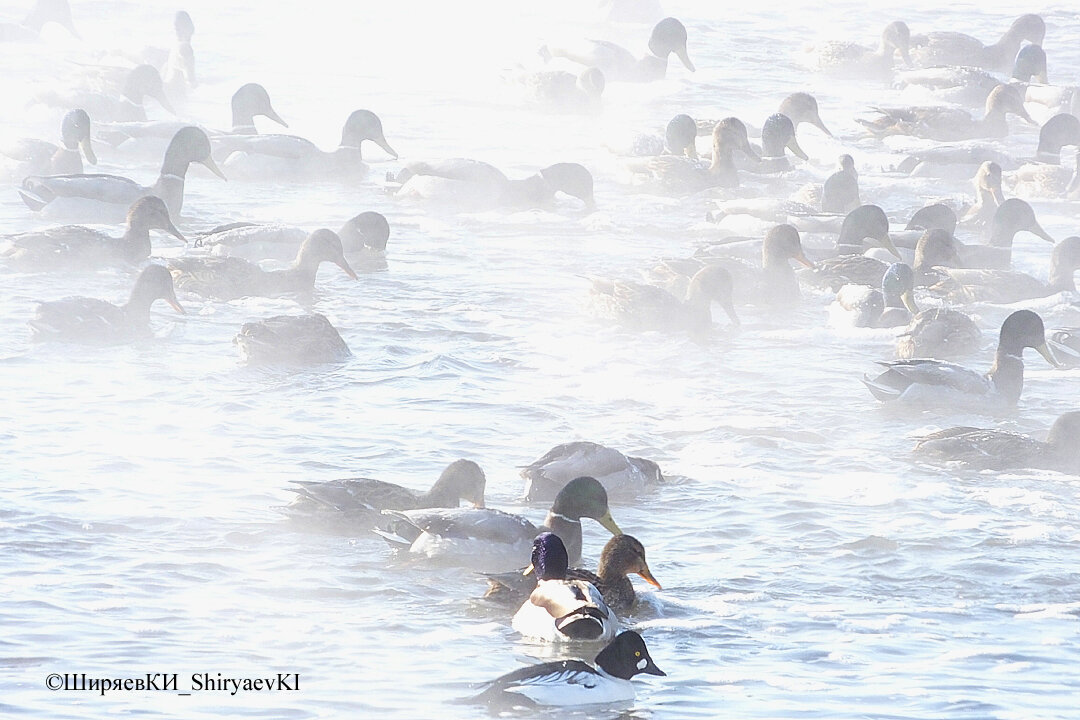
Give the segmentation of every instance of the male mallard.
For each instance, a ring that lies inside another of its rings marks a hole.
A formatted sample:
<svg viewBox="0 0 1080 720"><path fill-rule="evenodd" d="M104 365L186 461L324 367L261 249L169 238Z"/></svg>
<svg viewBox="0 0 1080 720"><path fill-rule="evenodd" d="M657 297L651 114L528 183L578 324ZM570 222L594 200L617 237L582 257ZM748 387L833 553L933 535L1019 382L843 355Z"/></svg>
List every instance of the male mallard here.
<svg viewBox="0 0 1080 720"><path fill-rule="evenodd" d="M90 164L97 165L97 159L92 146L91 135L91 119L84 109L74 109L64 115L61 126L61 146L48 141L29 138L17 140L0 148L0 152L18 163L17 171L12 172L12 176L19 179L31 175L76 174L84 172L80 148Z"/></svg>

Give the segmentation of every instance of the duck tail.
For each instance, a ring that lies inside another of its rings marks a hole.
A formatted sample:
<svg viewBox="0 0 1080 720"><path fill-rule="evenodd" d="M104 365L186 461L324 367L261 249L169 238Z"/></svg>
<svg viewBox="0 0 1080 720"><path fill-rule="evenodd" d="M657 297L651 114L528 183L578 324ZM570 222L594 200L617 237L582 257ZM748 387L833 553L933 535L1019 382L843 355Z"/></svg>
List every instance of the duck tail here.
<svg viewBox="0 0 1080 720"><path fill-rule="evenodd" d="M557 630L568 638L583 640L594 640L600 638L604 631L604 613L597 607L593 605L587 605L577 608L572 612L556 619L555 624Z"/></svg>

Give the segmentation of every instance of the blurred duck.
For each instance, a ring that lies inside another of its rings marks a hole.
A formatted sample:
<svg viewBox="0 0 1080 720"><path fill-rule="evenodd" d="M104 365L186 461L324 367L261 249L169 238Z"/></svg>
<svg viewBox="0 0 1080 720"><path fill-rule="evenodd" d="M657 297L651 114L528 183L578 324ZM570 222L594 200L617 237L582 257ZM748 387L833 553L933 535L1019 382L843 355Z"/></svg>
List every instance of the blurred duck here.
<svg viewBox="0 0 1080 720"><path fill-rule="evenodd" d="M247 296L275 296L293 292L310 293L313 289L319 266L324 262L331 262L337 265L354 281L358 278L344 257L340 238L332 231L324 228L312 232L301 246L292 264L283 270L267 271L254 264L239 258L223 257L182 257L171 260L169 264L178 288L204 297L227 301Z"/></svg>
<svg viewBox="0 0 1080 720"><path fill-rule="evenodd" d="M988 96L1001 82L996 75L978 68L967 66L939 65L897 73L897 84L901 89L910 86L917 86L933 92L934 96L940 100L970 107L983 107ZM1017 88L1022 95L1026 95L1027 83L1034 81L1045 85L1047 81L1046 54L1039 45L1025 45L1016 56L1009 83Z"/></svg>
<svg viewBox="0 0 1080 720"><path fill-rule="evenodd" d="M689 282L685 298L681 300L659 287L629 281L593 279L590 297L592 310L597 316L608 319L630 329L644 331L687 331L693 334L706 333L712 326L711 302L719 302L735 326L739 324L732 297L732 277L727 269L717 266L706 266L695 274Z"/></svg>
<svg viewBox="0 0 1080 720"><path fill-rule="evenodd" d="M512 627L523 636L553 642L589 641L606 642L615 637L619 624L617 617L604 601L602 594L591 582L581 579L568 579L569 564L566 549L558 536L550 532L543 532L533 540L530 566L525 573L536 572L537 586L512 618Z"/></svg>
<svg viewBox="0 0 1080 720"><path fill-rule="evenodd" d="M736 259L721 260L711 257L701 258L705 263L721 265L733 275L734 291L735 302L780 310L790 308L800 301L799 282L790 261L794 260L809 268L816 267L804 254L799 232L793 225L780 224L769 229L761 244L761 266L754 266Z"/></svg>
<svg viewBox="0 0 1080 720"><path fill-rule="evenodd" d="M987 160L980 165L973 179L976 196L975 203L965 212L962 222L977 225L983 225L991 221L997 209L1004 201L1002 189L1002 168L998 163Z"/></svg>
<svg viewBox="0 0 1080 720"><path fill-rule="evenodd" d="M1061 166L1061 149L1065 146L1080 147L1080 119L1068 113L1062 113L1050 118L1040 130L1039 142L1036 153L1036 162L1024 164L1010 174L1013 191L1019 196L1038 198L1057 197L1064 195L1073 177L1073 170Z"/></svg>
<svg viewBox="0 0 1080 720"><path fill-rule="evenodd" d="M654 26L648 44L649 53L639 59L633 53L614 43L605 41L586 41L578 48L541 47L540 54L546 61L552 57L562 57L583 65L600 69L607 80L614 82L649 82L663 79L666 74L669 55L674 52L687 69L693 72L695 68L687 52L687 34L685 26L677 19L668 16Z"/></svg>
<svg viewBox="0 0 1080 720"><path fill-rule="evenodd" d="M1026 202L1017 198L1011 198L1002 202L994 212L990 223L987 245L959 245L959 251L963 267L972 268L1007 269L1011 267L1012 246L1015 235L1021 231L1027 231L1051 243L1056 242L1039 224L1030 205Z"/></svg>
<svg viewBox="0 0 1080 720"><path fill-rule="evenodd" d="M529 104L551 111L569 113L595 113L600 111L602 95L606 85L604 74L599 68L589 67L576 76L572 73L560 70L532 73L522 78L526 90Z"/></svg>
<svg viewBox="0 0 1080 720"><path fill-rule="evenodd" d="M239 222L217 227L197 236L193 246L209 249L212 254L233 256L255 261L267 259L287 260L295 257L297 250L307 236L307 232L298 227L281 224L262 224ZM344 252L358 262L361 269L367 271L385 268L385 251L390 233L389 222L380 212L365 211L346 221L338 231Z"/></svg>
<svg viewBox="0 0 1080 720"><path fill-rule="evenodd" d="M983 119L976 119L967 111L959 108L937 107L873 108L878 115L872 120L856 119L876 137L899 134L946 142L989 137L1005 137L1010 133L1006 118L1009 113L1035 125L1024 107L1022 95L1015 87L999 84L987 97Z"/></svg>
<svg viewBox="0 0 1080 720"><path fill-rule="evenodd" d="M279 116L272 106L269 94L263 85L256 83L247 83L239 88L232 96L230 102L232 117L232 133L238 135L246 135L259 134L254 122L255 116L263 116L283 127L288 128L288 124Z"/></svg>
<svg viewBox="0 0 1080 720"><path fill-rule="evenodd" d="M53 92L43 94L37 97L37 101L53 107L66 108L76 107L83 108L97 123L136 121L147 121L147 115L144 103L146 97L151 97L167 112L175 114L172 104L165 94L162 79L157 69L151 65L142 64L129 71L123 84L119 97L109 93L89 91L78 91L68 95L63 95Z"/></svg>
<svg viewBox="0 0 1080 720"><path fill-rule="evenodd" d="M898 52L904 64L910 67L910 30L904 22L895 21L888 24L882 33L880 46L877 50L847 41L830 41L817 50L817 66L819 70L844 77L857 77L888 80L892 78L895 56Z"/></svg>
<svg viewBox="0 0 1080 720"><path fill-rule="evenodd" d="M211 157L209 140L203 131L194 127L186 127L176 133L165 152L160 174L156 183L148 188L122 176L99 174L82 174L39 176L30 176L23 180L19 193L26 205L37 212L45 208L58 212L70 211L101 214L114 212L117 205L127 207L140 197L154 195L163 199L174 222L178 220L183 205L185 178L191 162L199 162L220 178L226 179Z"/></svg>
<svg viewBox="0 0 1080 720"><path fill-rule="evenodd" d="M982 341L982 333L971 317L957 310L942 307L922 310L913 317L905 330L897 339L897 357L902 359L925 358L952 359L966 356L980 349Z"/></svg>
<svg viewBox="0 0 1080 720"><path fill-rule="evenodd" d="M486 483L486 476L478 464L470 460L460 459L449 464L428 491L421 492L392 483L371 478L353 478L328 481L293 481L297 487L288 489L297 494L297 498L284 509L291 517L329 523L352 529L368 529L387 526L387 517L381 514L383 510L401 511L434 508L458 508L462 499L479 508L483 508Z"/></svg>
<svg viewBox="0 0 1080 720"><path fill-rule="evenodd" d="M632 166L634 171L647 176L662 185L664 189L675 192L696 192L713 187L735 188L739 186L739 174L735 159L736 151L745 154L754 162L760 162L760 157L750 144L745 125L735 117L726 118L716 123L712 132L712 161L708 166L698 160L694 140L688 138L688 127L683 119L689 116L677 116L669 123L666 135L666 144L673 154L658 156ZM676 154L676 147L688 157Z"/></svg>
<svg viewBox="0 0 1080 720"><path fill-rule="evenodd" d="M864 241L871 240L876 245L884 248L897 259L901 259L899 252L895 247L889 234L889 221L883 210L875 205L862 205L848 213L842 223L836 246L837 256L818 261L812 269L802 271L801 277L815 285L830 287L835 293L844 284L879 286L887 265L879 260L863 255Z"/></svg>
<svg viewBox="0 0 1080 720"><path fill-rule="evenodd" d="M844 153L838 160L838 169L827 178L822 188L820 207L823 213L847 214L861 205L858 181L858 175L852 156Z"/></svg>
<svg viewBox="0 0 1080 720"><path fill-rule="evenodd" d="M458 565L470 566L481 572L505 572L520 567L523 560L531 551L533 539L544 529L558 535L564 544L570 565L581 561L582 541L581 518L593 518L614 535L623 534L610 515L606 491L598 481L590 477L579 477L567 484L555 498L543 525L539 528L523 517L488 508L466 509L459 508L400 511L385 510L392 526L391 532L377 532L394 547L409 553Z"/></svg>
<svg viewBox="0 0 1080 720"><path fill-rule="evenodd" d="M402 197L416 197L474 207L538 207L551 204L558 191L581 200L588 211L595 209L592 174L579 163L556 163L524 179L510 179L504 173L488 163L464 158L456 158L437 162L421 162L409 164L393 179L401 185L396 194Z"/></svg>
<svg viewBox="0 0 1080 720"><path fill-rule="evenodd" d="M25 138L13 142L2 149L3 154L20 164L10 175L20 180L28 175L78 174L84 172L80 148L90 164L96 165L97 159L92 147L91 134L91 123L89 115L83 109L74 109L64 115L61 126L61 145L43 140Z"/></svg>
<svg viewBox="0 0 1080 720"><path fill-rule="evenodd" d="M179 313L186 313L176 299L171 276L165 267L150 264L138 276L127 303L118 306L102 300L84 297L71 297L56 301L41 303L29 323L34 340L49 340L98 345L123 343L150 334L149 321L149 310L155 300L163 299Z"/></svg>
<svg viewBox="0 0 1080 720"><path fill-rule="evenodd" d="M820 116L817 100L813 95L805 92L796 92L786 97L780 104L777 112L788 117L798 130L799 126L805 123L818 128L829 137L833 137L833 135L824 124Z"/></svg>
<svg viewBox="0 0 1080 720"><path fill-rule="evenodd" d="M918 312L913 296L914 282L914 273L909 265L901 263L894 263L887 268L882 278L880 289L861 285L844 285L837 293L836 302L849 317L852 325L856 327L887 328L908 324L914 314Z"/></svg>
<svg viewBox="0 0 1080 720"><path fill-rule="evenodd" d="M7 236L8 246L0 255L9 266L32 270L73 269L78 270L125 263L136 263L149 257L151 253L150 231L155 229L165 231L186 243L185 239L172 222L164 202L156 196L145 196L134 202L128 212L125 232L121 237L115 238L100 231L86 226L66 225Z"/></svg>
<svg viewBox="0 0 1080 720"><path fill-rule="evenodd" d="M917 456L934 461L955 461L979 469L1003 470L1025 468L1047 469L1070 474L1080 474L1080 412L1074 411L1062 414L1053 424L1044 443L1020 434L998 430L967 427L955 427L932 433L919 439L914 451Z"/></svg>
<svg viewBox="0 0 1080 720"><path fill-rule="evenodd" d="M248 364L296 364L301 365L338 362L346 359L352 355L343 339L326 317L319 313L299 316L278 315L253 322L244 323L233 342L239 350L242 361Z"/></svg>
<svg viewBox="0 0 1080 720"><path fill-rule="evenodd" d="M551 500L569 482L579 476L590 476L596 478L605 488L609 496L626 500L635 499L664 481L659 465L647 459L627 456L615 449L591 442L579 441L558 445L521 470L520 474L525 480L525 498L529 501Z"/></svg>
<svg viewBox="0 0 1080 720"><path fill-rule="evenodd" d="M1047 347L1042 319L1036 313L1026 310L1019 310L1008 316L1002 325L995 361L988 373L982 374L964 367L932 359L919 359L878 362L887 370L872 380L864 374L863 381L874 397L881 401L946 406L1016 406L1022 391L1024 367L1022 357L1023 350L1028 347L1034 348L1052 365L1057 366L1057 362Z"/></svg>
<svg viewBox="0 0 1080 720"><path fill-rule="evenodd" d="M39 40L41 32L46 23L52 22L60 25L67 29L74 38L81 38L73 23L68 0L36 0L29 14L21 23L0 23L0 42L31 42Z"/></svg>
<svg viewBox="0 0 1080 720"><path fill-rule="evenodd" d="M1054 247L1051 255L1048 281L1044 282L1028 274L1009 270L975 268L943 269L948 277L932 288L932 292L945 295L950 301L961 303L982 302L1010 304L1025 300L1045 297L1062 292L1077 293L1073 275L1080 267L1080 237L1074 236L1065 239Z"/></svg>
<svg viewBox="0 0 1080 720"><path fill-rule="evenodd" d="M786 155L786 149L801 160L808 160L808 156L798 144L795 132L795 127L790 118L780 113L776 113L767 118L762 128L760 160L752 169L762 173L781 172L790 169L791 165Z"/></svg>
<svg viewBox="0 0 1080 720"><path fill-rule="evenodd" d="M914 64L923 67L937 65L972 66L1000 72L1008 72L1024 40L1040 46L1045 36L1045 23L1039 15L1025 14L1016 19L996 44L984 46L978 39L962 33L950 32L932 32L925 35L917 35L911 39L911 58Z"/></svg>
<svg viewBox="0 0 1080 720"><path fill-rule="evenodd" d="M182 10L175 14L173 24L177 42L169 52L165 65L163 76L163 83L173 96L182 98L186 96L188 89L194 89L198 85L195 67L194 54L191 41L195 31L195 27L190 14Z"/></svg>
<svg viewBox="0 0 1080 720"><path fill-rule="evenodd" d="M621 633L597 655L593 665L580 660L566 660L544 663L522 668L506 674L487 684L480 694L467 701L471 703L495 706L568 706L625 703L634 700L635 692L630 679L636 674L667 675L654 664L642 639L636 632L628 630Z"/></svg>
<svg viewBox="0 0 1080 720"><path fill-rule="evenodd" d="M362 146L363 141L372 141L395 160L399 156L385 139L382 123L376 114L368 110L355 110L347 119L343 127L340 144L335 150L327 152L321 150L311 142L298 136L278 134L231 134L218 137L215 150L227 168L235 168L242 177L254 179L271 179L281 177L346 177L366 172L367 166L363 163ZM258 114L271 115L264 111Z"/></svg>

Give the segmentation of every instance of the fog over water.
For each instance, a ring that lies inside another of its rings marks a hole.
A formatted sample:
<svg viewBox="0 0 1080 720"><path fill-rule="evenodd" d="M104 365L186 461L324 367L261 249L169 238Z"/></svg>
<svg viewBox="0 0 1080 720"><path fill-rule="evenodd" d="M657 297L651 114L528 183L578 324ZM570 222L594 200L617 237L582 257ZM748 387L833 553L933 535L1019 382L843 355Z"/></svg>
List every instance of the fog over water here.
<svg viewBox="0 0 1080 720"><path fill-rule="evenodd" d="M737 300L739 327L714 303L710 333L636 331L595 316L590 279L654 280L649 268L736 235L753 239L744 257L760 258L757 242L781 219L734 212L715 222L723 201L791 197L833 174L839 154L853 155L863 202L880 205L899 232L916 209L935 201L960 209L974 199L971 168L946 179L895 172L903 159L938 143L903 136L873 137L860 123L875 106L941 105L931 91L818 71L817 50L830 39L876 47L887 23L904 19L913 34L955 29L993 43L1021 11L1043 15L1049 80L1056 87L1080 86L1080 13L1073 3L830 3L727 7L715 2L663 2L663 13L639 22L610 22L593 2L196 3L188 3L197 86L169 94L177 115L146 99L148 118L230 130L230 97L243 83L261 83L288 129L257 116L258 132L295 134L333 152L354 109L375 111L397 157L365 141L366 175L280 177L213 154L228 181L192 163L177 228L187 237L234 220L336 229L361 211L378 211L391 223L384 266L346 251L359 280L324 262L312 293L215 301L178 288L185 316L158 302L149 313L153 338L107 347L32 341L28 324L39 302L81 295L123 303L139 270L132 265L50 272L0 266L0 488L0 716L9 717L475 718L488 711L452 702L514 667L581 654L524 639L509 626L514 609L481 599L487 584L473 571L404 558L374 534L296 523L285 515L293 481L369 476L424 491L458 457L476 461L486 473L486 505L543 521L549 501L525 502L519 470L559 443L590 440L660 464L666 481L651 491L610 501L621 530L642 540L661 591L634 577L639 603L623 624L640 632L664 677L638 675L632 704L522 712L541 718L922 718L1027 720L1077 717L1080 632L1080 482L1076 475L1042 469L980 470L913 456L916 437L952 426L994 427L1043 439L1057 417L1078 408L1080 369L1055 369L1029 348L1020 403L994 412L882 405L859 380L895 356L897 328L854 328L831 307L836 292L803 284L799 304L771 312ZM172 49L174 4L71 0L79 38L53 23L34 42L0 42L0 145L26 136L56 142L67 105L42 102L45 95L115 88L127 69ZM741 173L740 188L682 192L643 180L630 148L683 112L698 120L743 119L754 141L782 99L796 91L812 92L832 137L805 123L796 134L808 158L782 174ZM547 69L581 69L557 57L545 66L537 48L602 37L643 53L654 22L667 14L685 23L693 74L672 55L663 81L606 84L599 112L554 112L531 103L524 76ZM556 163L582 163L593 175L596 208L564 193L542 207L487 207L398 196L388 177L412 162L474 157L520 179ZM246 321L308 312L325 314L353 353L345 361L299 366L243 364L233 339ZM49 673L136 677L178 672L181 692L194 672L240 678L299 672L299 691L220 693L50 692ZM982 332L981 349L957 361L981 372L991 368L1001 322L1016 309L1035 310L1048 327L1080 326L1078 295L1067 292L1011 304L975 303L964 306ZM96 172L154 183L170 135L112 146L95 125ZM30 211L17 194L20 166L0 155L0 235L101 218ZM1080 200L1018 185L1006 167L1005 196L1023 196L1054 240L1080 234ZM1033 158L1046 108L1028 102L1034 125L1009 116L1010 135L984 141L1011 158ZM1051 245L1022 231L1012 245L1012 268L1046 279ZM832 254L839 224L837 217L801 237L812 261ZM151 252L157 263L202 251L154 229ZM585 519L583 564L594 568L609 532ZM28 6L3 1L0 22L19 23ZM985 231L960 225L958 239L980 244ZM1068 177L1076 149L1066 146L1060 160ZM118 237L123 224L94 225Z"/></svg>

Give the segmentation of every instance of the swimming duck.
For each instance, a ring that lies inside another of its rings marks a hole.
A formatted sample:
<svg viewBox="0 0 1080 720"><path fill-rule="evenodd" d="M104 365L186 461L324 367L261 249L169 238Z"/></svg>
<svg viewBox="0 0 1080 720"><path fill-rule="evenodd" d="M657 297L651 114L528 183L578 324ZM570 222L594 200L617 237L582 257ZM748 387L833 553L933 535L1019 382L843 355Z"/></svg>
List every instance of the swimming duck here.
<svg viewBox="0 0 1080 720"><path fill-rule="evenodd" d="M255 261L266 259L291 259L308 234L301 228L277 223L263 224L238 222L219 226L197 236L193 246L209 249L213 254L233 256ZM372 211L365 211L346 221L338 231L344 252L360 263L361 271L385 268L385 251L390 233L390 225L383 214Z"/></svg>
<svg viewBox="0 0 1080 720"><path fill-rule="evenodd" d="M287 269L267 271L254 264L239 258L225 257L182 257L171 260L169 264L178 288L206 297L227 301L246 296L273 296L294 292L312 292L320 263L333 262L355 281L356 274L345 259L340 238L333 231L324 228L312 232L302 244L292 264Z"/></svg>
<svg viewBox="0 0 1080 720"><path fill-rule="evenodd" d="M537 586L512 618L512 627L523 636L553 642L586 641L607 642L615 636L619 623L614 613L606 604L599 590L586 580L567 579L568 563L567 553L561 539L553 533L543 532L535 538L532 545L531 564L525 573L536 572Z"/></svg>
<svg viewBox="0 0 1080 720"><path fill-rule="evenodd" d="M110 122L147 121L147 115L144 103L146 97L151 97L165 110L171 114L175 114L175 110L165 94L163 83L159 71L151 65L143 64L131 69L126 76L119 98L109 93L86 91L79 91L66 95L50 92L39 95L37 101L53 107L64 108L78 107L84 109L98 123Z"/></svg>
<svg viewBox="0 0 1080 720"><path fill-rule="evenodd" d="M0 42L31 42L40 40L40 34L45 24L49 22L54 22L64 27L76 38L81 38L73 23L68 0L36 0L29 14L21 23L0 23Z"/></svg>
<svg viewBox="0 0 1080 720"><path fill-rule="evenodd" d="M914 213L904 229L908 231L923 231L939 229L945 231L950 237L954 234L959 221L954 210L942 203L933 203L924 206Z"/></svg>
<svg viewBox="0 0 1080 720"><path fill-rule="evenodd" d="M409 164L393 179L402 185L397 191L398 196L444 200L459 205L536 207L551 203L558 191L582 200L587 210L595 209L592 174L579 163L558 163L545 168L533 175L523 179L511 179L495 167L485 162L461 158L435 162L421 162Z"/></svg>
<svg viewBox="0 0 1080 720"><path fill-rule="evenodd" d="M122 205L127 207L142 196L155 195L164 201L174 222L178 220L182 209L185 178L190 164L196 161L224 180L225 176L213 161L209 139L201 129L187 126L176 133L165 152L160 174L156 183L148 188L122 176L99 174L83 174L40 176L31 176L24 179L19 193L25 204L33 210L39 211L59 201L60 205L73 205L80 210L88 210L86 203L107 211L109 206Z"/></svg>
<svg viewBox="0 0 1080 720"><path fill-rule="evenodd" d="M919 359L878 362L887 370L872 380L864 374L863 381L874 397L881 401L955 406L960 405L975 405L1016 406L1023 388L1023 349L1029 347L1034 348L1054 367L1057 363L1046 344L1043 322L1040 316L1028 310L1018 310L1009 315L1002 325L994 364L985 375L958 365L931 359Z"/></svg>
<svg viewBox="0 0 1080 720"><path fill-rule="evenodd" d="M243 362L250 364L307 364L339 362L351 356L350 351L338 332L324 315L316 314L297 316L278 315L253 322L244 323L232 342L238 347Z"/></svg>
<svg viewBox="0 0 1080 720"><path fill-rule="evenodd" d="M1035 124L1023 105L1023 97L1015 87L1000 84L987 96L983 119L975 119L968 111L958 108L939 107L873 108L877 115L873 120L856 119L876 137L900 134L941 141L954 141L988 137L1005 137L1010 133L1006 117L1010 114L1017 116L1031 124Z"/></svg>
<svg viewBox="0 0 1080 720"><path fill-rule="evenodd" d="M1002 189L1002 168L998 163L987 160L980 165L973 179L976 195L975 203L965 212L962 222L977 225L982 225L990 221L998 208L1004 200Z"/></svg>
<svg viewBox="0 0 1080 720"><path fill-rule="evenodd" d="M882 278L880 288L857 285L845 285L837 292L836 303L851 316L851 322L854 327L888 328L908 324L913 314L918 312L913 296L914 282L914 273L909 265L902 263L894 263L887 268Z"/></svg>
<svg viewBox="0 0 1080 720"><path fill-rule="evenodd" d="M984 107L988 95L1001 82L996 75L975 67L963 66L939 65L915 70L902 71L898 74L897 83L901 88L913 85L932 91L934 95L942 100L971 107ZM1033 80L1043 84L1047 84L1046 54L1039 45L1026 45L1017 54L1013 64L1009 84L1014 85L1026 97L1027 84Z"/></svg>
<svg viewBox="0 0 1080 720"><path fill-rule="evenodd" d="M659 287L629 281L594 279L590 295L594 312L630 329L645 331L653 330L669 332L684 330L695 334L707 331L712 325L710 305L714 300L721 305L734 325L740 324L732 301L732 279L729 271L719 266L706 266L691 278L685 298L681 300Z"/></svg>
<svg viewBox="0 0 1080 720"><path fill-rule="evenodd" d="M848 154L842 154L838 160L838 169L827 178L822 188L820 207L823 213L848 213L861 205L858 182L858 175L852 156Z"/></svg>
<svg viewBox="0 0 1080 720"><path fill-rule="evenodd" d="M801 124L806 123L821 129L829 138L834 136L827 128L820 117L817 99L812 95L805 92L797 92L789 95L780 103L777 112L788 117L792 122L797 130Z"/></svg>
<svg viewBox="0 0 1080 720"><path fill-rule="evenodd" d="M523 79L527 91L530 104L546 109L566 113L597 113L601 108L601 101L606 82L603 72L599 68L589 67L576 76L572 73L560 70L539 72L526 75Z"/></svg>
<svg viewBox="0 0 1080 720"><path fill-rule="evenodd" d="M524 494L527 501L547 500L555 497L560 489L576 477L586 475L596 478L605 488L610 497L633 499L664 481L659 465L647 459L627 456L615 449L591 442L577 441L558 445L521 470L519 475L526 480Z"/></svg>
<svg viewBox="0 0 1080 720"><path fill-rule="evenodd" d="M971 66L1007 73L1025 40L1036 45L1041 45L1045 35L1045 21L1037 14L1026 14L1016 18L997 43L985 46L976 38L962 33L952 32L932 32L925 35L917 35L911 39L911 58L915 64L921 66L944 65L962 65Z"/></svg>
<svg viewBox="0 0 1080 720"><path fill-rule="evenodd" d="M392 531L378 533L393 546L413 554L470 566L482 572L497 573L519 568L524 558L528 556L534 538L544 529L554 533L564 542L570 565L581 561L582 543L581 518L587 517L595 520L614 535L622 534L609 511L607 494L600 482L593 478L585 476L576 478L565 486L555 499L540 529L524 517L489 508L468 509L460 508L384 512L392 522Z"/></svg>
<svg viewBox="0 0 1080 720"><path fill-rule="evenodd" d="M362 146L363 141L372 141L395 160L399 156L386 140L380 118L372 111L361 109L350 114L343 127L340 144L334 151L324 152L311 142L298 136L278 134L232 134L219 137L215 150L226 167L236 168L242 176L255 178L288 176L319 177L345 177L365 173L367 168L363 161Z"/></svg>
<svg viewBox="0 0 1080 720"><path fill-rule="evenodd" d="M688 114L678 114L669 121L665 129L664 150L669 153L676 156L684 156L695 160L699 157L696 146L697 124Z"/></svg>
<svg viewBox="0 0 1080 720"><path fill-rule="evenodd" d="M954 309L940 307L926 309L916 313L904 331L897 339L897 357L901 359L925 358L952 359L968 355L980 349L982 340L982 333L970 316Z"/></svg>
<svg viewBox="0 0 1080 720"><path fill-rule="evenodd" d="M26 269L83 269L123 263L134 263L149 258L151 251L150 230L156 229L165 231L182 241L187 242L170 220L167 208L162 200L154 196L147 196L133 202L128 212L125 232L121 237L115 238L95 229L83 226L67 225L8 236L9 247L0 256L10 265Z"/></svg>
<svg viewBox="0 0 1080 720"><path fill-rule="evenodd" d="M258 132L254 122L255 116L263 116L288 129L288 124L279 116L272 106L269 94L260 83L247 83L239 88L232 96L230 101L232 116L232 133L239 135L250 135Z"/></svg>
<svg viewBox="0 0 1080 720"><path fill-rule="evenodd" d="M91 123L89 115L83 109L74 109L64 115L61 126L61 146L42 140L27 138L16 141L4 147L2 151L4 155L21 163L16 174L19 179L29 175L78 174L83 172L83 163L79 152L81 148L89 164L96 165L97 159L92 147L91 134Z"/></svg>
<svg viewBox="0 0 1080 720"><path fill-rule="evenodd" d="M699 160L694 139L689 136L688 116L683 115L674 117L669 123L666 133L665 146L672 154L659 155L631 165L632 170L659 183L665 190L678 193L697 192L713 187L735 188L739 186L739 174L735 159L736 151L745 154L752 163L760 163L761 157L750 144L745 124L731 116L716 123L712 129L712 161L707 165Z"/></svg>
<svg viewBox="0 0 1080 720"><path fill-rule="evenodd" d="M785 150L789 150L797 157L803 160L808 160L808 156L798 144L795 132L795 127L790 118L780 113L776 113L767 118L762 128L761 143L761 158L754 168L759 173L779 172L790 169L791 165L785 154Z"/></svg>
<svg viewBox="0 0 1080 720"><path fill-rule="evenodd" d="M632 701L636 695L630 679L636 674L667 675L655 665L642 639L636 632L628 630L621 633L597 655L594 666L580 660L565 660L534 665L508 673L487 684L483 692L468 701L473 703L542 706L564 706L587 705Z"/></svg>
<svg viewBox="0 0 1080 720"><path fill-rule="evenodd" d="M428 491L421 492L392 483L370 478L353 478L328 481L293 481L297 487L288 489L297 494L297 498L284 509L293 518L326 521L351 529L383 527L387 526L387 517L381 514L384 509L401 511L434 508L458 508L462 499L478 508L483 508L486 483L486 476L478 464L471 460L459 459L449 464Z"/></svg>
<svg viewBox="0 0 1080 720"><path fill-rule="evenodd" d="M910 30L903 21L895 21L888 24L883 31L879 48L871 48L846 41L830 41L817 50L817 66L819 70L844 77L857 77L882 79L889 80L892 76L895 56L898 52L905 65L911 66L909 53L910 41Z"/></svg>
<svg viewBox="0 0 1080 720"><path fill-rule="evenodd" d="M830 287L835 293L844 284L879 286L883 275L888 266L879 260L862 255L865 240L871 240L900 260L900 255L890 238L888 218L880 207L868 204L857 207L846 215L843 221L837 241L837 256L818 261L813 268L801 271L801 277L816 285Z"/></svg>
<svg viewBox="0 0 1080 720"><path fill-rule="evenodd" d="M1080 412L1074 411L1062 414L1053 424L1044 443L1020 434L1000 430L965 427L955 427L935 432L920 438L914 449L917 456L937 461L958 461L973 468L1003 470L1022 468L1048 469L1071 474L1080 474Z"/></svg>
<svg viewBox="0 0 1080 720"><path fill-rule="evenodd" d="M940 294L947 290L947 297L953 302L982 302L1010 304L1024 300L1045 297L1062 292L1077 292L1073 276L1080 267L1080 237L1072 236L1055 245L1051 255L1048 281L1044 282L1026 273L1007 270L978 268L943 269L949 278L940 285L932 289Z"/></svg>
<svg viewBox="0 0 1080 720"><path fill-rule="evenodd" d="M994 212L990 223L987 245L966 244L958 246L963 267L971 268L1006 269L1011 268L1011 255L1014 236L1021 231L1027 231L1051 243L1056 241L1038 224L1033 209L1026 201L1016 198L1011 198L1002 202Z"/></svg>
<svg viewBox="0 0 1080 720"><path fill-rule="evenodd" d="M1062 146L1080 146L1080 119L1071 114L1061 113L1049 119L1040 129L1039 142L1036 153L1036 161L1022 165L1011 174L1012 187L1017 196L1034 197L1058 197L1064 194L1073 176L1072 170L1060 166Z"/></svg>
<svg viewBox="0 0 1080 720"><path fill-rule="evenodd" d="M669 55L674 52L687 69L694 73L695 68L687 53L687 34L685 26L676 18L668 17L660 21L654 26L648 44L649 53L639 59L623 47L608 41L587 41L579 48L541 47L540 54L546 61L552 57L562 57L586 66L599 68L609 82L649 82L663 79L666 74Z"/></svg>
<svg viewBox="0 0 1080 720"><path fill-rule="evenodd" d="M175 13L173 24L177 42L175 46L170 50L165 63L163 78L164 85L172 94L181 98L185 96L187 90L198 86L195 68L194 54L191 41L195 31L195 27L190 14L182 10Z"/></svg>
<svg viewBox="0 0 1080 720"><path fill-rule="evenodd" d="M127 303L118 306L102 300L84 297L70 297L61 300L41 303L29 323L34 340L50 340L99 345L122 343L150 334L149 313L152 302L162 298L180 314L186 313L175 297L172 278L166 268L158 265L149 265L138 276Z"/></svg>

